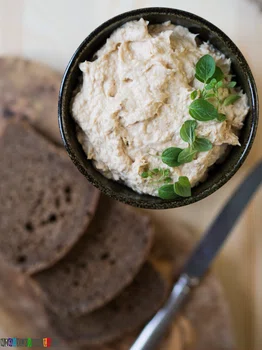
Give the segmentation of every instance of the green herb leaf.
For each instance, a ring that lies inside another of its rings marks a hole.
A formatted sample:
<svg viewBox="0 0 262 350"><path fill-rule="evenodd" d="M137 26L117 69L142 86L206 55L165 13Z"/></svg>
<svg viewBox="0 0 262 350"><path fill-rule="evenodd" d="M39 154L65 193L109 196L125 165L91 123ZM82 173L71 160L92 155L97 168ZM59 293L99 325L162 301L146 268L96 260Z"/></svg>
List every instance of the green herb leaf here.
<svg viewBox="0 0 262 350"><path fill-rule="evenodd" d="M174 192L178 195L182 197L190 197L191 195L191 185L188 178L185 176L180 176L178 182L177 181L174 185Z"/></svg>
<svg viewBox="0 0 262 350"><path fill-rule="evenodd" d="M217 66L216 65L215 71L212 77L210 78L212 79L216 79L217 82L219 82L223 80L224 78L224 74L222 70Z"/></svg>
<svg viewBox="0 0 262 350"><path fill-rule="evenodd" d="M232 105L233 104L242 97L238 95L229 95L224 101L224 103L223 101L224 106Z"/></svg>
<svg viewBox="0 0 262 350"><path fill-rule="evenodd" d="M164 180L165 183L169 183L172 182L172 178L170 177L166 177Z"/></svg>
<svg viewBox="0 0 262 350"><path fill-rule="evenodd" d="M194 100L198 95L198 91L196 90L194 90L190 95L191 99Z"/></svg>
<svg viewBox="0 0 262 350"><path fill-rule="evenodd" d="M228 83L227 86L229 88L234 88L235 87L237 83L234 81L232 81Z"/></svg>
<svg viewBox="0 0 262 350"><path fill-rule="evenodd" d="M205 82L214 75L216 67L215 61L212 56L208 55L204 55L204 56L200 58L196 65L196 76L197 80L199 78L203 81Z"/></svg>
<svg viewBox="0 0 262 350"><path fill-rule="evenodd" d="M205 138L201 138L197 137L193 145L193 149L196 151L200 152L204 152L209 151L213 147L211 142L207 139Z"/></svg>
<svg viewBox="0 0 262 350"><path fill-rule="evenodd" d="M153 175L155 175L159 174L160 170L157 168L155 168L151 171Z"/></svg>
<svg viewBox="0 0 262 350"><path fill-rule="evenodd" d="M180 135L183 141L184 141L190 144L190 145L194 142L195 138L195 130L197 126L197 122L193 120L192 120L185 121L180 130Z"/></svg>
<svg viewBox="0 0 262 350"><path fill-rule="evenodd" d="M226 115L222 113L219 113L217 119L219 122L222 122L226 120Z"/></svg>
<svg viewBox="0 0 262 350"><path fill-rule="evenodd" d="M145 173L144 171L141 175L142 178L148 178L149 174L146 170Z"/></svg>
<svg viewBox="0 0 262 350"><path fill-rule="evenodd" d="M171 167L175 167L180 165L180 163L178 161L178 157L179 155L182 151L182 149L174 147L170 147L163 151L161 158L163 162L164 163Z"/></svg>
<svg viewBox="0 0 262 350"><path fill-rule="evenodd" d="M181 164L183 164L191 162L194 158L194 156L195 156L197 152L190 147L186 149L185 149L179 154L178 158L178 162Z"/></svg>
<svg viewBox="0 0 262 350"><path fill-rule="evenodd" d="M208 93L204 95L206 96L203 98L208 99L215 97L215 94L211 92Z"/></svg>
<svg viewBox="0 0 262 350"><path fill-rule="evenodd" d="M212 90L214 89L214 85L212 83L210 83L208 84L203 88L207 91Z"/></svg>
<svg viewBox="0 0 262 350"><path fill-rule="evenodd" d="M162 185L158 190L158 194L160 198L168 200L175 199L177 198L177 196L174 189L174 185L172 184Z"/></svg>
<svg viewBox="0 0 262 350"><path fill-rule="evenodd" d="M171 172L170 173L170 169L164 169L163 174L165 176L169 176Z"/></svg>
<svg viewBox="0 0 262 350"><path fill-rule="evenodd" d="M200 82L205 83L205 82L201 77L196 74L195 73L195 78L200 81Z"/></svg>
<svg viewBox="0 0 262 350"><path fill-rule="evenodd" d="M192 117L193 118L200 121L208 121L216 119L218 116L218 112L214 106L209 102L201 98L199 98L191 103L189 107L189 112Z"/></svg>
<svg viewBox="0 0 262 350"><path fill-rule="evenodd" d="M208 91L209 90L210 90L214 89L217 83L217 80L213 78L210 80L209 78L209 83L205 85L204 89Z"/></svg>
<svg viewBox="0 0 262 350"><path fill-rule="evenodd" d="M219 81L216 85L216 87L217 89L223 87L224 85L223 81Z"/></svg>

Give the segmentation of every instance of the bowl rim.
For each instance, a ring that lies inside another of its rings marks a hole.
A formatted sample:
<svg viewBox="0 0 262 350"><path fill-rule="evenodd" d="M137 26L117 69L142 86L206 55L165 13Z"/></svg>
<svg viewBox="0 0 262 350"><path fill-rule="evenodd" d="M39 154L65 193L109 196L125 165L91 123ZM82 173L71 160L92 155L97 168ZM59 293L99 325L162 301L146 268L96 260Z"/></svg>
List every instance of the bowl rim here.
<svg viewBox="0 0 262 350"><path fill-rule="evenodd" d="M150 209L168 209L185 206L199 201L214 193L232 178L242 165L246 159L253 144L257 129L259 117L259 107L257 87L251 70L244 56L238 47L234 43L223 31L207 20L190 12L185 11L173 8L163 7L146 7L124 12L111 18L101 24L88 35L77 48L73 54L66 68L62 78L58 99L58 122L60 132L64 146L71 159L78 169L87 179L90 182L101 191L112 198L135 207ZM70 80L70 73L72 66L86 45L102 31L106 28L126 18L130 21L129 17L140 15L140 16L154 14L175 15L185 19L200 23L206 28L221 38L225 44L234 54L244 68L244 73L247 79L251 97L251 102L250 110L254 112L251 114L252 120L247 141L239 159L233 164L231 169L222 177L218 181L202 191L190 197L177 200L163 200L155 204L153 201L148 201L147 197L155 197L145 194L140 194L128 188L141 198L140 199L128 197L104 185L93 176L88 171L78 160L74 155L74 149L71 145L66 135L64 128L64 121L63 104L67 81Z"/></svg>

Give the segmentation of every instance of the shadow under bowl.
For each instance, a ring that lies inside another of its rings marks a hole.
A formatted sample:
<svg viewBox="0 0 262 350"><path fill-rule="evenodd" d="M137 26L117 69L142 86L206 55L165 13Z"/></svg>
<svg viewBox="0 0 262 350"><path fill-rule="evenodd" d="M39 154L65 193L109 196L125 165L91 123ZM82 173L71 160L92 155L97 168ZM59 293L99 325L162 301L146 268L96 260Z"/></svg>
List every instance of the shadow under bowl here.
<svg viewBox="0 0 262 350"><path fill-rule="evenodd" d="M130 205L142 208L155 209L166 209L184 206L198 201L212 194L227 182L233 176L243 163L251 148L256 132L258 121L258 100L256 86L252 73L243 55L230 38L214 25L202 18L190 13L175 9L165 8L144 8L121 14L102 24L87 37L78 48L71 59L64 74L59 95L58 111L59 127L66 150L74 163L87 180L108 196ZM247 95L250 109L240 134L241 147L232 147L222 164L216 164L211 168L205 181L192 189L192 196L188 198L182 198L178 200L163 200L157 197L137 193L123 184L108 179L96 170L84 152L76 137L76 125L71 114L71 103L75 90L79 84L82 73L79 68L79 64L86 60L92 60L93 56L115 29L121 26L128 21L139 20L141 17L153 24L170 21L174 24L186 27L193 33L197 34L201 41L208 41L217 49L226 55L232 62L232 70L236 77L235 79Z"/></svg>

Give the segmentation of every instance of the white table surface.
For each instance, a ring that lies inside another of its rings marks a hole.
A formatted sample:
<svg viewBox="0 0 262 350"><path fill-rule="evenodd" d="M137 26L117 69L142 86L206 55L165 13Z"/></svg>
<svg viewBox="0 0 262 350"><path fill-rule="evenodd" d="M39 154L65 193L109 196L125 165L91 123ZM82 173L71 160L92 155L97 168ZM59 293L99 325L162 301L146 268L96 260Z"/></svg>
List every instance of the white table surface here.
<svg viewBox="0 0 262 350"><path fill-rule="evenodd" d="M239 47L248 61L255 76L260 95L262 94L262 12L259 12L258 6L250 0L126 0L0 0L0 55L7 54L15 54L42 61L61 71L63 71L73 52L84 38L97 26L111 17L122 12L141 7L156 6L174 7L195 13L211 21L229 35ZM261 211L262 203L262 191L260 190L228 240L214 264L214 270L222 282L233 313L233 318L239 350L262 350L262 344L262 219ZM153 212L164 224L174 227L177 218L187 221L194 227L197 234L201 235L206 228L248 170L262 155L262 131L260 126L254 147L247 161L235 177L219 191L205 200L185 208Z"/></svg>

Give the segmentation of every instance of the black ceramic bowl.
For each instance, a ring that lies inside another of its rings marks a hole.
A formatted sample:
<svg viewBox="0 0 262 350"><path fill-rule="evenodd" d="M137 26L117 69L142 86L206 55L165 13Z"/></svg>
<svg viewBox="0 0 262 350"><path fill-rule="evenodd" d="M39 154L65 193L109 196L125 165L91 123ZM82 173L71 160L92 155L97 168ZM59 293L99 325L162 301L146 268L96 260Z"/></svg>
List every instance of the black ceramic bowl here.
<svg viewBox="0 0 262 350"><path fill-rule="evenodd" d="M207 21L193 14L175 9L163 8L145 8L124 13L111 19L100 26L89 35L77 49L69 63L63 78L59 98L59 126L64 144L69 155L76 166L90 182L108 196L128 204L138 207L154 209L164 209L184 206L201 200L217 190L233 176L243 163L249 152L254 139L258 122L258 100L255 82L247 62L237 47L222 31ZM206 181L193 188L191 197L170 201L143 194L139 194L119 183L109 180L102 175L93 167L92 162L88 160L76 136L75 124L70 111L70 106L74 91L79 83L81 72L78 67L80 62L91 60L95 52L103 45L114 30L126 22L139 19L143 18L152 23L162 23L169 20L174 24L185 26L193 33L199 34L199 38L204 41L208 41L232 60L232 69L238 83L247 95L250 110L240 135L241 147L233 147L222 164L213 166Z"/></svg>

